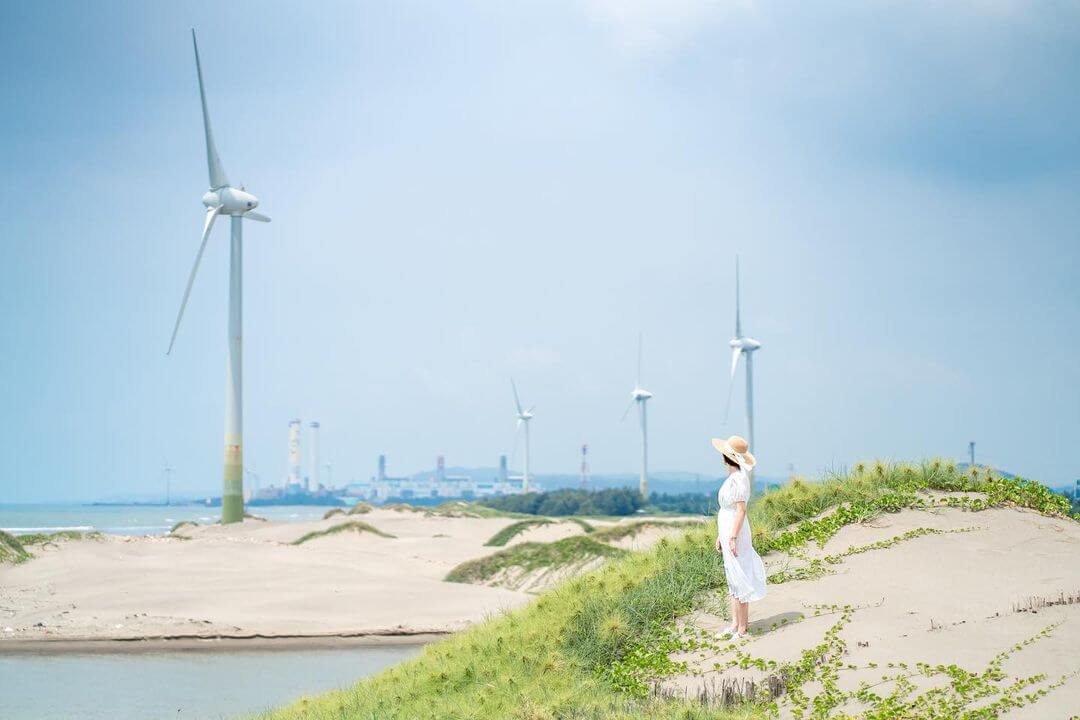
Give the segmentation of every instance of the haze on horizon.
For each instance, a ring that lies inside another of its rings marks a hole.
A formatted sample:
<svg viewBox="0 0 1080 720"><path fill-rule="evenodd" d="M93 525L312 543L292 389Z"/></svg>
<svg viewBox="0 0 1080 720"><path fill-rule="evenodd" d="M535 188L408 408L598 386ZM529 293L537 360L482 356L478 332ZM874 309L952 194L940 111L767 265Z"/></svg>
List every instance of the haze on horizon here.
<svg viewBox="0 0 1080 720"><path fill-rule="evenodd" d="M285 475L287 423L293 416L322 423L322 453L338 483L370 476L382 451L395 475L430 467L440 452L454 466L492 466L514 443L510 376L537 414L532 426L534 473L574 473L584 441L595 473L634 472L640 439L632 416L620 423L633 384L637 333L645 337L642 384L657 395L649 407L651 469L719 472L708 438L742 431L742 375L723 425L734 310L734 256L742 259L744 329L765 345L755 356L756 452L763 475L809 474L871 458L962 457L973 439L981 462L1057 484L1078 477L1074 446L1080 431L1080 282L1080 144L1075 128L1080 101L1080 7L1044 1L970 0L949 5L823 2L812 9L771 0L570 0L515 4L476 2L324 3L313 10L285 3L234 2L210 12L195 4L53 2L11 5L0 28L3 231L7 276L0 287L4 429L0 503L157 493L166 460L175 470L174 493L220 493L228 230L216 227L172 356L164 352L199 238L207 170L189 28L197 28L217 144L231 178L255 191L272 223L245 228L245 461L267 484Z"/></svg>

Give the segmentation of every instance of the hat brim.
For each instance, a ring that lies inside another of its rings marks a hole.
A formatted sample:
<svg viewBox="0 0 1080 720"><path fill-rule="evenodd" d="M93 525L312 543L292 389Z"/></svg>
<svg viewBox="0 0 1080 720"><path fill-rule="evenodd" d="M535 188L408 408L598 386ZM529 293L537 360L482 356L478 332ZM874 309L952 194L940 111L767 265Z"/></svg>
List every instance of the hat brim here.
<svg viewBox="0 0 1080 720"><path fill-rule="evenodd" d="M752 470L756 465L756 460L752 453L748 452L740 454L734 451L727 440L719 438L713 438L710 443L718 452L736 462L742 470Z"/></svg>

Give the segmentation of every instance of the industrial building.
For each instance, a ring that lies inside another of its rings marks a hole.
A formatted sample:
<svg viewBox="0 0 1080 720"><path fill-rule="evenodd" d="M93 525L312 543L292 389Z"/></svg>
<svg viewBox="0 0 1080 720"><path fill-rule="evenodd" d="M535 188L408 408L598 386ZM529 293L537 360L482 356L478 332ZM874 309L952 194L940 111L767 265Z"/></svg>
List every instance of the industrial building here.
<svg viewBox="0 0 1080 720"><path fill-rule="evenodd" d="M506 456L500 456L498 475L491 478L475 478L468 476L455 476L446 474L444 456L438 455L434 473L427 477L389 477L386 472L386 455L380 455L378 459L377 474L368 481L351 484L347 487L348 495L372 502L385 502L392 499L411 500L454 499L467 499L523 493L523 477L511 477L508 473Z"/></svg>

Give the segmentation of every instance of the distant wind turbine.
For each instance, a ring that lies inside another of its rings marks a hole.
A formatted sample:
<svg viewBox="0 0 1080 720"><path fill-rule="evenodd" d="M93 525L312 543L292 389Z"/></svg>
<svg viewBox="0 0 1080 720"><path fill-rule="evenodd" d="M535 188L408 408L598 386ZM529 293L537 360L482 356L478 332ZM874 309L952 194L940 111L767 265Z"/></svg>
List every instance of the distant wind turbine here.
<svg viewBox="0 0 1080 720"><path fill-rule="evenodd" d="M631 394L631 400L624 413L623 418L624 420L633 405L637 403L642 439L642 446L641 469L639 481L639 490L642 498L648 498L648 456L647 433L647 401L653 397L652 393L642 388L640 383L642 359L642 337L639 332L638 360L637 365L637 378Z"/></svg>
<svg viewBox="0 0 1080 720"><path fill-rule="evenodd" d="M218 154L212 134L195 31L192 35L202 110L209 175L209 190L203 195L202 202L207 207L201 241L186 287L171 337L167 354L171 353L199 266L217 215L231 216L231 231L228 331L228 352L226 386L224 453L224 483L222 501L222 523L240 522L243 518L244 510L243 490L242 415L242 222L243 218L268 223L270 218L254 211L259 203L256 197L246 192L242 185L239 189L230 185Z"/></svg>
<svg viewBox="0 0 1080 720"><path fill-rule="evenodd" d="M530 485L530 442L529 423L534 416L533 412L535 405L526 410L522 408L514 380L511 377L511 381L515 404L518 431L524 428L525 443L524 456L523 479L523 492L528 492Z"/></svg>
<svg viewBox="0 0 1080 720"><path fill-rule="evenodd" d="M739 262L738 256L736 256L736 294L735 337L729 342L732 348L731 381L733 386L739 359L742 355L746 355L746 405L747 439L751 449L755 448L754 441L753 408L752 377L752 353L762 347L761 343L749 337L743 336L741 326Z"/></svg>

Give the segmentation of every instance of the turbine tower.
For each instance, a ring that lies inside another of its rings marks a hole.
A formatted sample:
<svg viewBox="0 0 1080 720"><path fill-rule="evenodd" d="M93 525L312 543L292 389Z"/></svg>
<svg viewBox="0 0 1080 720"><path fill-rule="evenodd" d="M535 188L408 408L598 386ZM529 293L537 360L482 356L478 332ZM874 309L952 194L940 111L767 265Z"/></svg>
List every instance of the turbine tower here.
<svg viewBox="0 0 1080 720"><path fill-rule="evenodd" d="M587 460L588 446L587 444L583 444L581 448L580 486L582 490L586 489L588 484L589 468Z"/></svg>
<svg viewBox="0 0 1080 720"><path fill-rule="evenodd" d="M527 410L523 410L514 381L511 377L511 381L515 404L517 421L517 431L524 427L525 442L523 474L523 484L522 488L523 492L529 492L530 478L530 444L529 421L534 417L533 412L535 405Z"/></svg>
<svg viewBox="0 0 1080 720"><path fill-rule="evenodd" d="M740 309L740 294L739 259L736 255L736 296L735 337L729 342L733 350L731 369L731 380L733 384L740 356L746 355L746 407L747 439L751 449L755 448L754 441L753 408L752 379L752 353L762 347L760 342L742 334Z"/></svg>
<svg viewBox="0 0 1080 720"><path fill-rule="evenodd" d="M269 222L269 218L254 211L258 204L258 199L244 190L230 185L218 154L212 134L195 32L192 35L202 110L209 175L209 189L201 198L206 210L201 241L185 290L167 352L171 353L200 263L216 218L221 214L231 217L227 372L226 376L223 491L221 523L240 522L244 514L243 484L242 359L242 223L244 218L261 222Z"/></svg>
<svg viewBox="0 0 1080 720"><path fill-rule="evenodd" d="M652 393L642 388L640 384L642 353L642 337L639 332L638 362L637 367L637 379L631 394L631 401L623 415L624 420L633 405L637 404L642 437L642 448L641 469L639 481L639 492L643 498L648 499L648 457L647 434L647 401L653 397Z"/></svg>

